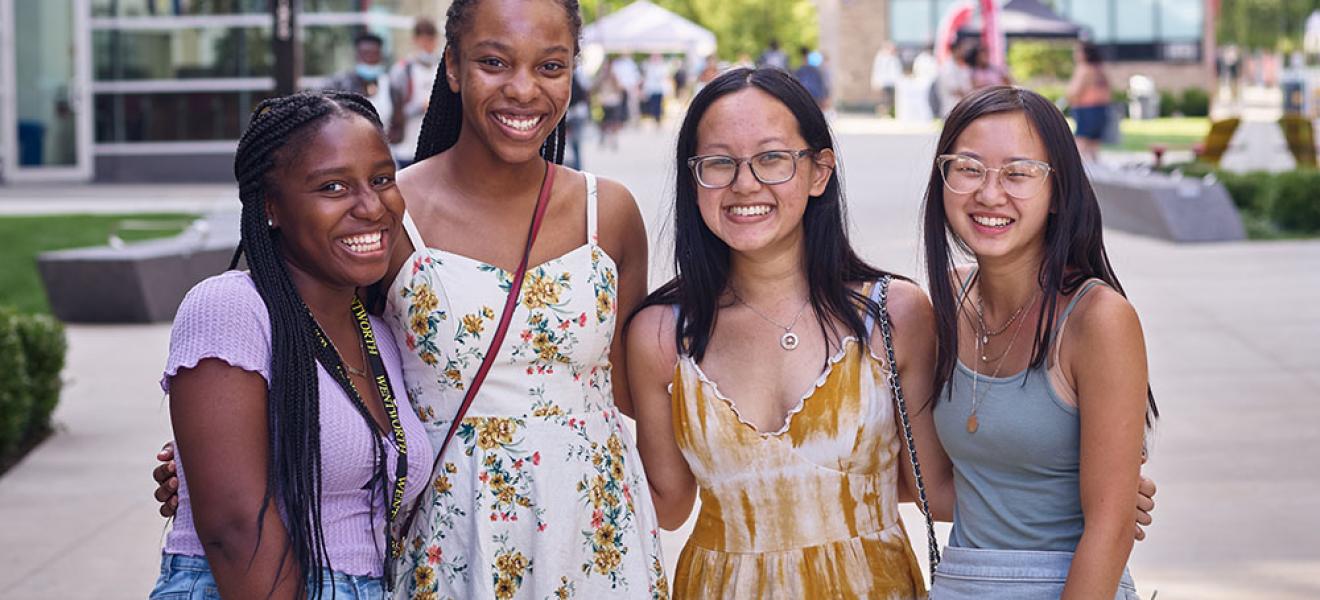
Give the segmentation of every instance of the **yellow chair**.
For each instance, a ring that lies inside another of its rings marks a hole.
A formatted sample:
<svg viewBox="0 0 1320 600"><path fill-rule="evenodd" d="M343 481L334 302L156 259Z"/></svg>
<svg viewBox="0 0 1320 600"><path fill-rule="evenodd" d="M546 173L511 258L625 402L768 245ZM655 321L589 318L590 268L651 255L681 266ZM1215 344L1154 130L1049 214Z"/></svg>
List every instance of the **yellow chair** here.
<svg viewBox="0 0 1320 600"><path fill-rule="evenodd" d="M1200 160L1215 166L1218 165L1240 123L1240 119L1236 117L1213 122L1200 151L1199 156Z"/></svg>
<svg viewBox="0 0 1320 600"><path fill-rule="evenodd" d="M1283 133L1290 151L1294 157L1299 168L1315 168L1317 164L1317 157L1313 126L1311 121L1299 115L1286 115L1279 120L1279 126Z"/></svg>

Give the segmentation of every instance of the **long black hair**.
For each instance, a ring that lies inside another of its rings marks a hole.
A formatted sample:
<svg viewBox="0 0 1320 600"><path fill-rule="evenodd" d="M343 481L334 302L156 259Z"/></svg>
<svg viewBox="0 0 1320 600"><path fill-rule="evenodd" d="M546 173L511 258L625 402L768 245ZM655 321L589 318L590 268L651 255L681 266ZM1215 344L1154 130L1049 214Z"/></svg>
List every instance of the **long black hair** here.
<svg viewBox="0 0 1320 600"><path fill-rule="evenodd" d="M382 121L368 100L348 92L314 91L263 100L254 110L250 123L238 143L234 166L242 207L240 243L229 268L235 268L244 254L253 281L269 313L271 328L271 358L268 403L269 452L266 489L258 525L275 497L284 511L290 547L301 573L313 580L313 597L320 597L322 567L331 568L322 529L319 397L314 321L289 275L279 244L280 230L268 224L267 203L276 189L270 178L278 165L290 162L291 154L307 146L302 141L332 116L360 115L380 130ZM383 449L378 435L376 472L384 470Z"/></svg>
<svg viewBox="0 0 1320 600"><path fill-rule="evenodd" d="M676 277L649 295L632 315L651 304L679 305L679 321L675 329L677 347L700 362L715 326L720 295L728 288L730 270L730 248L705 225L697 204L697 183L686 161L696 154L698 124L708 109L720 98L747 89L757 89L775 98L794 114L801 135L812 151L834 150L835 142L826 118L808 91L793 77L778 68L734 69L715 78L693 98L679 132L675 158L676 194L674 212L674 265ZM804 263L813 313L819 326L838 337L836 322L841 322L859 340L866 341L869 336L858 306L878 316L878 306L848 284L875 280L887 273L864 262L850 246L839 163L835 164L823 193L808 200L802 222L805 241Z"/></svg>
<svg viewBox="0 0 1320 600"><path fill-rule="evenodd" d="M414 159L418 162L452 147L458 141L463 119L461 93L454 93L448 85L447 54L458 56L461 36L470 27L473 8L479 0L452 0L446 14L445 34L446 40L445 55L440 62L431 93L428 108L424 116ZM556 127L542 144L541 156L552 163L562 164L566 140L566 117L562 117ZM582 23L578 0L555 0L567 13L568 25L574 41L574 54L577 54Z"/></svg>
<svg viewBox="0 0 1320 600"><path fill-rule="evenodd" d="M934 155L950 154L959 136L976 120L992 114L1022 113L1043 143L1051 169L1052 192L1051 209L1046 221L1043 258L1037 272L1037 283L1044 295L1037 317L1030 368L1044 365L1055 328L1058 297L1074 293L1087 279L1099 278L1120 294L1126 295L1113 269L1104 246L1100 208L1064 115L1047 99L1029 90L1008 86L993 86L971 93L949 112ZM925 197L923 231L929 290L935 313L938 348L934 389L937 396L951 376L958 357L959 293L954 290L954 253L950 246L963 256L971 256L971 250L949 229L944 206L944 185L938 166L933 163ZM1148 386L1148 425L1159 412Z"/></svg>

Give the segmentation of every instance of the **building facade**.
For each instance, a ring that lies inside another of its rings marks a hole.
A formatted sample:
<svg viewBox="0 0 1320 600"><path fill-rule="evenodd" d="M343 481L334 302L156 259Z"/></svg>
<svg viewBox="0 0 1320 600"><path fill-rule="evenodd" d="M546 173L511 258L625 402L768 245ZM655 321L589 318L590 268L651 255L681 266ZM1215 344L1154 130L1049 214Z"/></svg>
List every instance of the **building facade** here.
<svg viewBox="0 0 1320 600"><path fill-rule="evenodd" d="M274 94L272 35L275 0L0 0L0 181L198 181L231 179L234 145L254 104ZM354 65L353 36L366 29L385 38L387 53L397 56L407 51L415 15L442 19L447 0L300 0L299 27L304 60L298 86L313 89L329 76Z"/></svg>
<svg viewBox="0 0 1320 600"><path fill-rule="evenodd" d="M1167 89L1179 90L1189 87L1209 88L1214 80L1214 30L1215 0L1045 0L1059 15L1085 27L1091 41L1099 44L1110 61L1106 67L1114 81L1125 82L1128 76L1139 73L1150 76ZM908 54L932 47L940 19L950 7L965 0L818 0L822 45L833 66L837 102L844 107L872 107L880 96L869 87L873 56L888 42Z"/></svg>

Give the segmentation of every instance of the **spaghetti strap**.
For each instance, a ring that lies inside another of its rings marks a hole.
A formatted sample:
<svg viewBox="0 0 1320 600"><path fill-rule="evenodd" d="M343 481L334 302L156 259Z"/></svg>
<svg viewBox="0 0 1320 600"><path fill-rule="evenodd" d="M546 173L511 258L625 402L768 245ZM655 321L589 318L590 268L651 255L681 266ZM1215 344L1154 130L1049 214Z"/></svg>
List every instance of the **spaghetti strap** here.
<svg viewBox="0 0 1320 600"><path fill-rule="evenodd" d="M1085 281L1075 293L1060 315L1050 341L1052 345L1050 352L1051 356L1050 365L1057 364L1060 344L1055 343L1060 339L1069 317L1083 297L1092 289L1099 285L1108 286L1106 282L1098 278L1092 278Z"/></svg>
<svg viewBox="0 0 1320 600"><path fill-rule="evenodd" d="M872 283L868 299L880 306L883 288L883 278ZM867 313L864 330L869 335L875 325L875 314L868 310ZM886 310L881 305L879 310Z"/></svg>
<svg viewBox="0 0 1320 600"><path fill-rule="evenodd" d="M590 244L598 244L597 223L597 181L595 176L590 173L583 173L586 179L587 195L587 239Z"/></svg>
<svg viewBox="0 0 1320 600"><path fill-rule="evenodd" d="M423 240L418 229L409 212L405 209L402 220L404 228L411 243L414 251L419 251L428 247Z"/></svg>

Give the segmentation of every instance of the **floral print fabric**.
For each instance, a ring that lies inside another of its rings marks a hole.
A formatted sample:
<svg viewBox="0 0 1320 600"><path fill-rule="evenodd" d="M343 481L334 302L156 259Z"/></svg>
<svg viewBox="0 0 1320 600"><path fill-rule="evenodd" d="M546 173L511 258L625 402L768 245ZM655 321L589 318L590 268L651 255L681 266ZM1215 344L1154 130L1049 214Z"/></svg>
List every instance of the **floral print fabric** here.
<svg viewBox="0 0 1320 600"><path fill-rule="evenodd" d="M588 177L588 244L528 270L508 332L481 390L446 451L411 530L407 532L395 592L396 598L419 599L668 598L668 589L659 546L657 525L639 456L612 399L609 354L616 318L617 275L614 261L594 242L595 185ZM389 291L387 312L402 350L408 396L438 449L473 376L484 358L512 282L509 271L462 256L425 247L410 218L404 218L416 251Z"/></svg>

